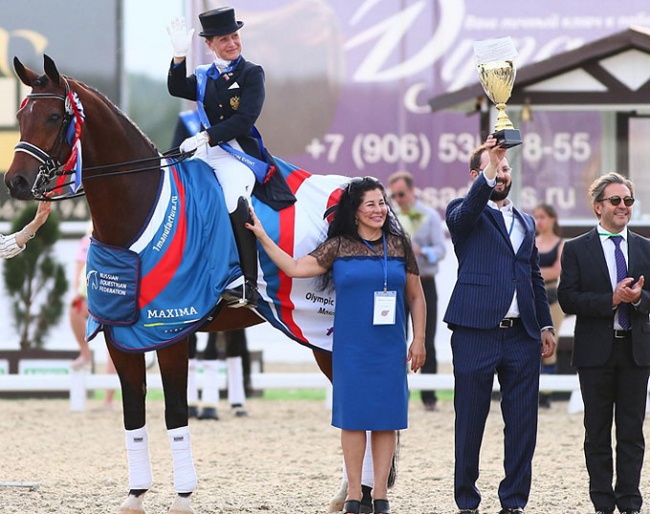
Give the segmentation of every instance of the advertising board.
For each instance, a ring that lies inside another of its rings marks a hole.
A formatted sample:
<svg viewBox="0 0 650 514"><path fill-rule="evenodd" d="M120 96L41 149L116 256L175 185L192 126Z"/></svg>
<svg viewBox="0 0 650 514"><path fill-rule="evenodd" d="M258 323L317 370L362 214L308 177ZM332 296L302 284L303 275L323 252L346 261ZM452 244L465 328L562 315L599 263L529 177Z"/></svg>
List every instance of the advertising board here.
<svg viewBox="0 0 650 514"><path fill-rule="evenodd" d="M231 0L238 16L245 24L241 31L244 57L262 65L266 73L267 98L258 126L270 151L314 173L376 176L382 180L397 169L411 170L426 202L442 211L451 199L464 194L469 183L467 164L471 150L479 143L479 111L431 113L429 99L478 81L472 45L475 40L511 36L518 51L517 68L534 63L635 25L650 26L650 8L646 0L633 0L619 4L601 1L584 4L557 0L510 3L506 10L489 9L479 0L310 0ZM584 110L569 112L534 112L533 121L520 121L518 110L507 111L523 135L524 145L510 152L514 173L513 193L519 206L530 211L541 200L554 205L564 218L591 218L591 211L585 192L590 179L603 168L603 118L599 112ZM211 0L188 2L188 18L199 33L198 13L226 4ZM195 38L193 64L202 64L212 60L201 38Z"/></svg>
<svg viewBox="0 0 650 514"><path fill-rule="evenodd" d="M107 0L88 2L84 0L68 0L64 2L53 2L49 0L30 0L18 2L3 2L0 31L0 171L6 172L13 158L13 148L19 139L16 116L20 103L29 90L15 77L12 59L17 56L23 64L39 72L43 71L43 54L50 55L64 73L93 86L105 94L117 105L121 104L122 59L120 23L123 0ZM89 216L84 198L78 200L62 202L56 206L63 220L87 220ZM0 185L0 221L11 220L24 205L9 198L5 187Z"/></svg>

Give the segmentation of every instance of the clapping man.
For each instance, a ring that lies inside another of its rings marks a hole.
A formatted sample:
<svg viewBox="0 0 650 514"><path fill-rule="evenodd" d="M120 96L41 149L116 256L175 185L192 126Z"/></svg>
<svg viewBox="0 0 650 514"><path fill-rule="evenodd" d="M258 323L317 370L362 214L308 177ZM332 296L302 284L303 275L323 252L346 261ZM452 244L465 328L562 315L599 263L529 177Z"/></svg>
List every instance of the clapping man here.
<svg viewBox="0 0 650 514"><path fill-rule="evenodd" d="M565 313L576 315L572 364L577 368L584 405L584 424L585 430L584 451L589 480L589 495L597 513L612 514L617 507L621 514L639 514L643 502L639 486L644 456L644 423L650 362L650 294L643 278L650 273L650 241L628 229L634 202L634 186L630 180L616 173L610 173L595 180L589 190L594 212L599 221L597 226L585 234L566 243L562 255L562 269L558 291L559 302ZM614 466L611 439L613 421L616 425L616 480L613 485Z"/></svg>

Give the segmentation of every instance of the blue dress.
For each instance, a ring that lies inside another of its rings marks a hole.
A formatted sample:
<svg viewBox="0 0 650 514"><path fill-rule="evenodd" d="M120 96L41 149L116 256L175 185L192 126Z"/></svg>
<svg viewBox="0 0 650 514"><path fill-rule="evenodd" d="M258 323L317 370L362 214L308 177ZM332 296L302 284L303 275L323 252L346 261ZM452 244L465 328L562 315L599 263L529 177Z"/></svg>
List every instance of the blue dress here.
<svg viewBox="0 0 650 514"><path fill-rule="evenodd" d="M405 303L406 263L404 252L398 250L403 246L398 237L389 236L387 267L388 282L387 289L397 292L396 309L396 322L392 325L373 325L374 292L383 290L384 277L382 240L371 242L375 254L361 241L339 238L327 241L313 253L326 268L329 260L319 257L332 252L333 246L337 246L331 265L336 293L333 342L333 397L332 426L348 430L399 430L407 428L408 416L407 356Z"/></svg>

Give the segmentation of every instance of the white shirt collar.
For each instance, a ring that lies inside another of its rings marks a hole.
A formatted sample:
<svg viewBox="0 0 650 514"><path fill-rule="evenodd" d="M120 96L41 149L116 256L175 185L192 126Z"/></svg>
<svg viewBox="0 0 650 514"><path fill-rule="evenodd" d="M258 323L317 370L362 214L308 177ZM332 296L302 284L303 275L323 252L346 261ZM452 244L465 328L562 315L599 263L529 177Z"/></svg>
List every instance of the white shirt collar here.
<svg viewBox="0 0 650 514"><path fill-rule="evenodd" d="M622 236L624 241L627 242L628 236L628 232L627 225L619 234L614 234L610 232L603 228L601 224L599 223L596 228L601 241L606 240L613 235L618 235Z"/></svg>
<svg viewBox="0 0 650 514"><path fill-rule="evenodd" d="M495 201L489 200L488 201L487 205L494 209L504 212L512 213L513 211L513 203L508 199L506 199L503 206L499 208Z"/></svg>

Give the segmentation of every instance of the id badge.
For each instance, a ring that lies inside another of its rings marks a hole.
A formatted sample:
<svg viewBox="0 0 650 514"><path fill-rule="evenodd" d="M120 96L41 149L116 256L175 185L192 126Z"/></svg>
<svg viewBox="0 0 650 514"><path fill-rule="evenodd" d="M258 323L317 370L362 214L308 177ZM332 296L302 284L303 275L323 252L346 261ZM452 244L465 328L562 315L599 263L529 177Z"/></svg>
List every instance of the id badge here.
<svg viewBox="0 0 650 514"><path fill-rule="evenodd" d="M375 291L374 296L373 325L391 325L395 324L396 306L396 291Z"/></svg>

